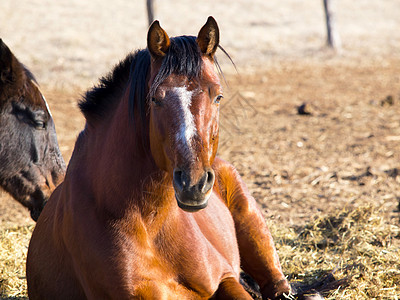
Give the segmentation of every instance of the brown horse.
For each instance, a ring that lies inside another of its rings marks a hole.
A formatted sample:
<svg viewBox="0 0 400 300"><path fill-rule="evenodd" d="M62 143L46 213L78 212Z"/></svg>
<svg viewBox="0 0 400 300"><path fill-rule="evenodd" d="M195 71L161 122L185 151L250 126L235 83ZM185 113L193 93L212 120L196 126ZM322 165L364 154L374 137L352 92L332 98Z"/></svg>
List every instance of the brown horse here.
<svg viewBox="0 0 400 300"><path fill-rule="evenodd" d="M31 72L17 60L5 43L0 38L0 186L31 211L31 217L36 221L51 193L64 177L65 165L58 146L54 123L45 99L41 93L37 83Z"/></svg>
<svg viewBox="0 0 400 300"><path fill-rule="evenodd" d="M27 266L28 293L31 299L252 299L239 283L240 267L257 281L266 300L280 297L290 289L281 268L271 235L257 206L234 167L217 157L219 104L222 99L221 85L215 70L214 55L219 45L219 30L214 19L210 17L197 36L183 36L170 39L156 20L148 31L147 49L128 56L108 77L103 78L100 85L87 93L80 106L87 120L86 127L78 138L65 180L54 192L35 228L28 251Z"/></svg>

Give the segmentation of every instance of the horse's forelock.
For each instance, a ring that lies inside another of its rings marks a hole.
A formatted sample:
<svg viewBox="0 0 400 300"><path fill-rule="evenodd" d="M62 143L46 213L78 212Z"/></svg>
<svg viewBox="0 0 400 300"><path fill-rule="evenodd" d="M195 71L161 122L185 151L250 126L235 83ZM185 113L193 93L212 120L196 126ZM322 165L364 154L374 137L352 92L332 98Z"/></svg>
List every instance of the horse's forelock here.
<svg viewBox="0 0 400 300"><path fill-rule="evenodd" d="M178 37L171 38L171 44L163 60L160 68L150 90L150 96L154 95L157 88L166 78L172 74L182 75L186 76L190 79L199 78L202 64L202 58L200 50L196 41L196 37L192 36L180 36Z"/></svg>

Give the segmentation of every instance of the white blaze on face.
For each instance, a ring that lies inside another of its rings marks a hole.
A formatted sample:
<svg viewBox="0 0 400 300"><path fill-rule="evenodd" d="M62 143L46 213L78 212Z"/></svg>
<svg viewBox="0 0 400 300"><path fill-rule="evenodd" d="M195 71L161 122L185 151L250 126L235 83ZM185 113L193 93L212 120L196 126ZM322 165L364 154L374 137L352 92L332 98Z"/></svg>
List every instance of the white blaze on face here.
<svg viewBox="0 0 400 300"><path fill-rule="evenodd" d="M193 115L190 110L193 92L187 90L187 87L174 87L173 91L178 101L176 101L177 109L179 112L179 116L177 122L179 122L179 129L176 135L176 140L178 145L183 145L186 154L193 158L192 143L193 138L196 134L196 129Z"/></svg>

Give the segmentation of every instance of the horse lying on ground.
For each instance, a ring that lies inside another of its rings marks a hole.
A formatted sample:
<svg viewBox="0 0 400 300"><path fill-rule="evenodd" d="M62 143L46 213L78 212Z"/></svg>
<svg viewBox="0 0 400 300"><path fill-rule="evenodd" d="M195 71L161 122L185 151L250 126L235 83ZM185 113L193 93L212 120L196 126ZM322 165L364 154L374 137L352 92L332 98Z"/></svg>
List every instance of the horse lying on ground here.
<svg viewBox="0 0 400 300"><path fill-rule="evenodd" d="M219 78L215 71L214 55L219 45L219 28L211 16L196 37L183 36L170 39L156 20L149 29L146 49L130 55L114 69L112 73L101 80L100 85L87 93L80 107L86 118L86 125L77 140L64 182L55 190L35 228L29 247L27 261L27 279L29 299L208 299L252 299L239 282L240 267L257 281L264 299L275 299L290 291L289 285L283 274L272 238L261 213L235 168L227 162L217 157L219 109L223 97Z"/></svg>
<svg viewBox="0 0 400 300"><path fill-rule="evenodd" d="M30 210L32 218L36 221L51 193L64 177L65 171L65 164L59 149L53 120L45 99L41 93L37 83L31 72L17 60L5 43L0 38L0 186L9 193L18 201Z"/></svg>

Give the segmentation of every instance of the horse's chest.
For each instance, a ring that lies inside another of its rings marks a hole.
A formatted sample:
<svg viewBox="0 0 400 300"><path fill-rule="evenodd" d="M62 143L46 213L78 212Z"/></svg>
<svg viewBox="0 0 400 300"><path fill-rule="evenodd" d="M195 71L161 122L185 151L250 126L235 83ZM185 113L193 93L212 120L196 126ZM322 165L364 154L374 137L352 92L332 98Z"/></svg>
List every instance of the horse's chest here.
<svg viewBox="0 0 400 300"><path fill-rule="evenodd" d="M161 284L172 293L182 289L194 292L201 297L210 297L217 289L222 279L228 277L238 277L240 268L239 250L237 244L234 224L229 211L223 203L217 198L212 197L204 210L194 213L187 213L179 209L175 215L164 222L161 230L154 235L143 233L150 232L150 227L131 237L142 238L132 244L134 248L124 252L129 253L126 261L130 267L124 269L132 272L127 278L136 278L134 284L142 285L143 281Z"/></svg>
<svg viewBox="0 0 400 300"><path fill-rule="evenodd" d="M192 213L179 212L178 217L171 221L171 223L165 225L163 230L159 233L155 239L150 242L152 250L152 255L147 255L141 259L153 264L157 261L158 271L163 274L164 278L168 277L175 281L179 284L204 296L210 296L217 288L222 278L229 277L237 277L239 273L240 263L239 254L233 221L228 209L216 198L212 198L208 207L200 212Z"/></svg>

